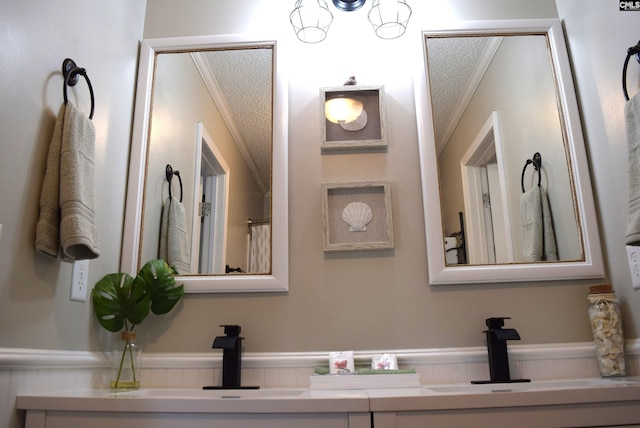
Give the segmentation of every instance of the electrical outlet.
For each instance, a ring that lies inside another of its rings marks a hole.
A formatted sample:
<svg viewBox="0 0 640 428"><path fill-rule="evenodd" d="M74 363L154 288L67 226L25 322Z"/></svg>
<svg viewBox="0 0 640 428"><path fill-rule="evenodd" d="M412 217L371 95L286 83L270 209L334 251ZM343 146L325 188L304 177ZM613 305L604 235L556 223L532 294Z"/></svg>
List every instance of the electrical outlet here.
<svg viewBox="0 0 640 428"><path fill-rule="evenodd" d="M626 246L626 248L631 276L632 281L632 285L634 289L640 289L640 247L632 246Z"/></svg>
<svg viewBox="0 0 640 428"><path fill-rule="evenodd" d="M88 280L89 260L80 260L73 263L71 291L70 299L76 301L80 301L84 302L87 298L87 286Z"/></svg>

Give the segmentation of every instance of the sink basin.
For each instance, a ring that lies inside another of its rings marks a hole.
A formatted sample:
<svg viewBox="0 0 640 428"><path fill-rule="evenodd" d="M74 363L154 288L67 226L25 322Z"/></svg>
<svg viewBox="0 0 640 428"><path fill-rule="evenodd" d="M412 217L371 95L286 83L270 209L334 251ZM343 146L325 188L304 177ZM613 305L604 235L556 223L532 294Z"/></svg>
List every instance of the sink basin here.
<svg viewBox="0 0 640 428"><path fill-rule="evenodd" d="M141 389L129 391L113 392L113 396L120 396L146 398L177 398L181 399L188 398L198 398L205 399L209 398L218 399L245 399L268 398L280 398L300 396L306 392L305 390L254 389L216 389L212 390L192 389Z"/></svg>
<svg viewBox="0 0 640 428"><path fill-rule="evenodd" d="M638 382L622 378L611 379L593 378L587 379L572 379L510 383L447 385L424 386L423 388L436 393L449 394L499 393L504 392L534 391L547 390L576 389L610 387L618 387L628 385L637 385Z"/></svg>

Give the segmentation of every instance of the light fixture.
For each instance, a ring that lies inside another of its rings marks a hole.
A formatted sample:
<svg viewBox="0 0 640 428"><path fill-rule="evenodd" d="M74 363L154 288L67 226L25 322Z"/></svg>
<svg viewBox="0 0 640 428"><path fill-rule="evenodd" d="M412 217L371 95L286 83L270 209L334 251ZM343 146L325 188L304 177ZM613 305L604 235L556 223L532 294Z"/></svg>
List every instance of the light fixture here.
<svg viewBox="0 0 640 428"><path fill-rule="evenodd" d="M364 5L366 1L367 0L333 0L333 4L339 9L345 11L353 11L358 9Z"/></svg>
<svg viewBox="0 0 640 428"><path fill-rule="evenodd" d="M411 9L405 0L373 0L372 7L368 15L369 20L373 26L375 32L377 36L383 39L394 39L403 35L406 29L411 13Z"/></svg>
<svg viewBox="0 0 640 428"><path fill-rule="evenodd" d="M333 16L324 0L297 0L293 10L290 15L290 20L297 37L305 43L318 43L326 38ZM406 0L372 0L372 7L368 14L368 18L374 29L376 35L383 39L394 39L404 35L411 13L411 9ZM357 10L365 4L366 0L332 0L335 7L340 10L349 12Z"/></svg>
<svg viewBox="0 0 640 428"><path fill-rule="evenodd" d="M325 39L330 25L333 19L333 16L324 0L297 0L294 8L290 15L290 21L299 40L308 43L317 43Z"/></svg>
<svg viewBox="0 0 640 428"><path fill-rule="evenodd" d="M363 103L352 98L344 97L338 97L327 100L325 103L325 116L331 123L342 124L352 122L359 118L364 110L363 109Z"/></svg>

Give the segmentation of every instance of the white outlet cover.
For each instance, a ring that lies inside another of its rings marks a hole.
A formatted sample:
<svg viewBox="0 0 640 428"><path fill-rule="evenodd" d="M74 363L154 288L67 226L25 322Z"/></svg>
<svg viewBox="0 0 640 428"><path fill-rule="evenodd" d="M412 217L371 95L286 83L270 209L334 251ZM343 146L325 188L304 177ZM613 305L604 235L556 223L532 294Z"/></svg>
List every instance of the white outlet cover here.
<svg viewBox="0 0 640 428"><path fill-rule="evenodd" d="M70 300L83 302L86 301L87 297L89 262L88 260L78 260L73 263L72 278Z"/></svg>
<svg viewBox="0 0 640 428"><path fill-rule="evenodd" d="M633 289L640 289L640 247L636 246L626 246L627 258L629 265Z"/></svg>

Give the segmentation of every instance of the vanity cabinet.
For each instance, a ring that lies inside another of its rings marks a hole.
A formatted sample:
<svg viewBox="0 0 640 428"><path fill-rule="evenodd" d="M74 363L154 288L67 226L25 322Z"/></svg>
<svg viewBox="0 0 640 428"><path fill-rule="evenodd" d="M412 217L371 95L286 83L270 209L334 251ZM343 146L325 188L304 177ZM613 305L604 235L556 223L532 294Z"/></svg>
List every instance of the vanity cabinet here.
<svg viewBox="0 0 640 428"><path fill-rule="evenodd" d="M430 395L419 395L399 397L386 397L382 395L370 398L370 408L372 412L373 428L442 428L477 427L507 428L550 427L640 427L640 389L636 387L621 387L550 391L497 392L480 394Z"/></svg>
<svg viewBox="0 0 640 428"><path fill-rule="evenodd" d="M487 409L475 411L399 412L373 412L373 427L378 428L434 428L487 427L523 428L530 427L633 427L640 428L640 404L636 404L635 408L629 408L622 410L616 406L601 408L594 410L589 404L579 406L550 406L546 408L528 409L519 408L501 409ZM616 423L624 420L622 426ZM629 423L636 420L637 424Z"/></svg>
<svg viewBox="0 0 640 428"><path fill-rule="evenodd" d="M370 428L370 417L368 413L360 414L322 413L310 414L281 413L277 414L263 413L230 413L226 414L200 413L169 413L159 412L155 413L121 412L34 411L28 411L25 428L83 428L87 427L96 428L112 428L118 426L134 426L138 428L249 428Z"/></svg>
<svg viewBox="0 0 640 428"><path fill-rule="evenodd" d="M41 395L17 395L17 408L26 412L25 428L109 428L124 426L140 428L343 428L372 428L367 393L352 393L312 394L307 391L298 394L270 395L261 391L253 395L213 392L209 393L195 390L148 390L129 394L111 393L107 391L90 391Z"/></svg>
<svg viewBox="0 0 640 428"><path fill-rule="evenodd" d="M451 386L332 391L301 390L297 391L275 391L263 390L251 392L149 389L126 393L112 393L108 391L84 391L38 395L18 395L16 408L27 413L25 428L110 428L129 425L141 428L425 428L489 427L493 428L566 427L640 427L640 382L636 379L617 381L601 381L594 380L521 384L520 386L492 385L455 385Z"/></svg>

